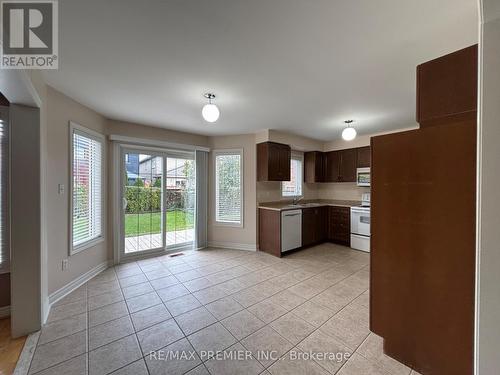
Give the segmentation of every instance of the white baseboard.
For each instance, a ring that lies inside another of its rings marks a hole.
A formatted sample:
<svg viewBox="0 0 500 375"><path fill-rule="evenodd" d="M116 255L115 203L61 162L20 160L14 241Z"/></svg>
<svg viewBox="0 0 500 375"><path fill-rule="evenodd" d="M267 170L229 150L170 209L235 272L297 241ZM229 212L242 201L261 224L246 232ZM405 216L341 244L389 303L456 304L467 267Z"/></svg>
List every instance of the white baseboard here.
<svg viewBox="0 0 500 375"><path fill-rule="evenodd" d="M66 296L91 279L109 267L110 261L105 261L91 269L85 273L58 290L54 292L49 295L49 310L52 305Z"/></svg>
<svg viewBox="0 0 500 375"><path fill-rule="evenodd" d="M208 247L212 247L228 249L245 250L250 251L254 251L258 250L256 244L245 244L229 242L209 241L208 243Z"/></svg>
<svg viewBox="0 0 500 375"><path fill-rule="evenodd" d="M10 305L8 306L0 307L0 319L5 318L9 316L10 316Z"/></svg>

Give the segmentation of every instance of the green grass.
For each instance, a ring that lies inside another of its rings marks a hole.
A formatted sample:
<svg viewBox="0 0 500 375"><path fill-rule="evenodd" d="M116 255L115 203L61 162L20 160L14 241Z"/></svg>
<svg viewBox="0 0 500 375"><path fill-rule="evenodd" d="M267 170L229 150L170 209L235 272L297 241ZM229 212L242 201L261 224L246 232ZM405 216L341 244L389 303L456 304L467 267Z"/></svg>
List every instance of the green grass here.
<svg viewBox="0 0 500 375"><path fill-rule="evenodd" d="M125 236L128 237L140 235L161 233L161 212L156 212L154 213L132 214L125 214ZM190 229L194 227L194 215L178 210L176 211L167 211L167 232L172 231Z"/></svg>

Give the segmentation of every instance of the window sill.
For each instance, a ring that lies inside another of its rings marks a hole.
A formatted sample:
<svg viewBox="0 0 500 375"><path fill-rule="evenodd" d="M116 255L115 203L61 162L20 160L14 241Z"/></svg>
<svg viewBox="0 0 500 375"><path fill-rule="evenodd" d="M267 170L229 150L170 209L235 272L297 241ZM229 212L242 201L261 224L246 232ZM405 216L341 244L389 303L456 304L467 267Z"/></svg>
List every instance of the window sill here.
<svg viewBox="0 0 500 375"><path fill-rule="evenodd" d="M243 222L239 223L227 222L222 222L216 221L215 224L215 226L225 227L242 228L243 228Z"/></svg>
<svg viewBox="0 0 500 375"><path fill-rule="evenodd" d="M71 246L69 254L70 256L74 255L91 247L93 247L102 242L106 239L102 236L101 236L83 243L76 246Z"/></svg>

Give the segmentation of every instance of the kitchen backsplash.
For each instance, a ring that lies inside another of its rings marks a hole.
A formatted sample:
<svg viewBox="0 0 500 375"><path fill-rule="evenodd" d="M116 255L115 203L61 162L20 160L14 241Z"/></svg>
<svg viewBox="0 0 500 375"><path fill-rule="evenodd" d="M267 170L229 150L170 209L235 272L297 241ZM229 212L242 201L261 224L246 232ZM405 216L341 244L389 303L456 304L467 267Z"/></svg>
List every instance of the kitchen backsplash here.
<svg viewBox="0 0 500 375"><path fill-rule="evenodd" d="M354 183L321 183L309 184L303 183L303 195L304 199L325 199L348 200L361 200L361 196L363 193L370 192L370 187L359 187ZM281 196L281 182L257 182L257 202L274 202L286 199L288 199Z"/></svg>
<svg viewBox="0 0 500 375"><path fill-rule="evenodd" d="M282 197L281 192L281 182L257 182L257 202L271 202L283 200L291 200L291 198ZM318 187L318 184L303 184L303 193L304 199L318 199L317 191Z"/></svg>
<svg viewBox="0 0 500 375"><path fill-rule="evenodd" d="M370 187L360 187L356 185L356 183L346 183L324 183L316 184L317 188L317 198L322 199L350 200L361 200L361 194L370 192Z"/></svg>

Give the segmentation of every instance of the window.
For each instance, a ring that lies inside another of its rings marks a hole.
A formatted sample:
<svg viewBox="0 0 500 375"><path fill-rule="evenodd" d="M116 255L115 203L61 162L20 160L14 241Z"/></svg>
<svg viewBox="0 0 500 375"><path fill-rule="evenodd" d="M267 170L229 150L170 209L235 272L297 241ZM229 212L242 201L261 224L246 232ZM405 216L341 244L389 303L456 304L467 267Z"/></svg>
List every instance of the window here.
<svg viewBox="0 0 500 375"><path fill-rule="evenodd" d="M242 179L242 150L222 150L220 151L214 151L215 159L215 210L216 222L224 225L243 226L242 189L243 184Z"/></svg>
<svg viewBox="0 0 500 375"><path fill-rule="evenodd" d="M104 136L70 122L71 162L71 213L72 217L70 243L70 255L93 245L103 239L103 226L104 222L103 215L103 176L104 168L103 154Z"/></svg>
<svg viewBox="0 0 500 375"><path fill-rule="evenodd" d="M0 273L9 272L10 259L9 232L9 199L8 195L9 177L9 137L8 106L1 106L0 109Z"/></svg>
<svg viewBox="0 0 500 375"><path fill-rule="evenodd" d="M297 153L292 152L291 161L291 166L290 181L283 181L281 187L282 185L282 197L297 197L302 195L303 169L303 154Z"/></svg>

